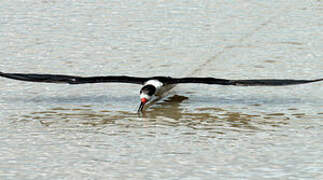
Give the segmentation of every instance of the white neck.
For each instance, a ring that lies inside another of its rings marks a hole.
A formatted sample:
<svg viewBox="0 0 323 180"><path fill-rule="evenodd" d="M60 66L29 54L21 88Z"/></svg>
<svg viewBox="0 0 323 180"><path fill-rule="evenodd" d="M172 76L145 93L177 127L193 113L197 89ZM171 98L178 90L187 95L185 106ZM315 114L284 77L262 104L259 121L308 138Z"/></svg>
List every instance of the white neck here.
<svg viewBox="0 0 323 180"><path fill-rule="evenodd" d="M143 85L152 85L156 88L157 92L163 85L163 83L157 80L150 80L144 83L146 84Z"/></svg>

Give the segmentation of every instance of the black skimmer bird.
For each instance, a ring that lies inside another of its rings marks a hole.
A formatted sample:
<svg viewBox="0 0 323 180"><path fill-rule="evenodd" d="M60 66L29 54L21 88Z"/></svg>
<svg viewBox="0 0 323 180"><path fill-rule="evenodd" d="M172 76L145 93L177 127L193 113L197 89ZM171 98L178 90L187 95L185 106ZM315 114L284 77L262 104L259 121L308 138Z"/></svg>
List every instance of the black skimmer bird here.
<svg viewBox="0 0 323 180"><path fill-rule="evenodd" d="M92 83L128 83L139 84L143 85L140 91L140 98L141 102L139 107L138 112L142 111L145 104L154 96L158 96L166 90L171 88L175 86L175 84L186 83L194 83L213 84L222 85L245 86L281 86L302 84L323 81L323 79L307 80L281 79L258 79L238 80L220 79L208 77L195 77L175 78L162 76L150 77L141 77L119 76L95 76L89 77L75 76L55 74L36 74L14 73L6 73L0 72L0 76L7 78L24 81L36 82L51 83L81 84Z"/></svg>

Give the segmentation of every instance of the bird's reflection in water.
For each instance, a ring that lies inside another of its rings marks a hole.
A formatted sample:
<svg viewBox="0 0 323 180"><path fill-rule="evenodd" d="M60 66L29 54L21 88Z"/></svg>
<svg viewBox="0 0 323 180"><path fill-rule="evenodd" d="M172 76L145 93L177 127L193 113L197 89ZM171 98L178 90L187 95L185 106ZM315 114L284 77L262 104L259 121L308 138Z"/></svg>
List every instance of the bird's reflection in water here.
<svg viewBox="0 0 323 180"><path fill-rule="evenodd" d="M161 102L157 103L152 107L146 111L143 112L142 115L143 118L155 119L159 117L165 117L177 120L181 119L183 117L182 112L183 114L183 110L180 106L180 104L184 101L188 99L188 98L184 96L175 95L168 98Z"/></svg>
<svg viewBox="0 0 323 180"><path fill-rule="evenodd" d="M182 102L188 99L187 97L175 95L162 102L158 103L153 107L149 110L143 113L142 119L146 120L145 119L166 125L175 126L185 126L190 127L194 129L211 129L215 127L225 126L226 127L228 126L232 128L241 129L256 130L261 129L260 126L265 125L269 125L272 127L278 127L287 124L288 117L283 113L277 113L267 114L257 113L251 114L240 112L236 112L217 107L197 108L193 112L185 110L181 105Z"/></svg>
<svg viewBox="0 0 323 180"><path fill-rule="evenodd" d="M181 106L182 103L189 98L183 96L175 95L155 104L148 109L143 114L139 115L135 112L117 111L101 110L90 105L81 106L77 108L63 108L59 107L49 109L45 111L34 112L13 117L17 123L22 121L26 122L31 121L35 122L35 120L39 121L43 126L52 127L73 127L73 128L82 126L91 127L103 127L112 126L126 128L146 128L159 126L184 127L199 130L206 130L210 131L214 130L220 133L224 133L226 130L241 131L253 131L266 130L282 126L288 123L289 116L284 113L273 113L269 114L259 113L250 114L241 112L235 112L231 110L214 107L198 108L191 110L185 110L186 105ZM221 132L217 130L222 129Z"/></svg>

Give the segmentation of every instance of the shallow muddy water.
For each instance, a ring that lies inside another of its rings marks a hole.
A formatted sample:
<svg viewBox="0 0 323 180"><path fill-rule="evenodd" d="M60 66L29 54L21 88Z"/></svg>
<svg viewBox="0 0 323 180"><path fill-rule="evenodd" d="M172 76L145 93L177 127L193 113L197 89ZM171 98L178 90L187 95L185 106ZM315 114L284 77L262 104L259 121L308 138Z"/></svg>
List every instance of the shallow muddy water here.
<svg viewBox="0 0 323 180"><path fill-rule="evenodd" d="M0 179L323 179L323 82L295 86L277 87L236 87L186 84L176 86L163 98L149 105L143 114L137 115L140 86L129 84L91 84L81 85L43 84L17 81L0 78ZM149 76L165 75L178 77L193 76L210 76L219 78L240 79L274 78L307 79L323 78L323 5L321 1L215 1L86 1L13 1L0 2L0 47L1 51L0 72L53 73L85 76L98 75L118 75Z"/></svg>

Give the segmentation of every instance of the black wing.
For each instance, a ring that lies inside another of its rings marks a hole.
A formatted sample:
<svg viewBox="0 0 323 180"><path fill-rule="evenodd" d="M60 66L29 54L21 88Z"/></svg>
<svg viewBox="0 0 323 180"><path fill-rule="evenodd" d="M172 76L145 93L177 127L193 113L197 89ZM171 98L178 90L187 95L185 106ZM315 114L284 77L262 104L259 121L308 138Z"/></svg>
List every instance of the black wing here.
<svg viewBox="0 0 323 180"><path fill-rule="evenodd" d="M150 79L148 78L137 77L121 76L96 76L90 77L72 76L68 75L50 74L34 74L12 73L6 73L0 72L0 76L8 78L17 80L34 82L55 83L60 83L75 84L96 83L114 83L112 82L121 83L126 83L143 84Z"/></svg>
<svg viewBox="0 0 323 180"><path fill-rule="evenodd" d="M191 77L193 78L170 78L163 80L168 84L189 83L195 83L212 84L225 85L246 86L278 86L293 85L309 83L321 81L323 81L323 79L309 80L303 80L283 79L265 79L245 80L233 80L221 79L211 78L205 77L197 78Z"/></svg>
<svg viewBox="0 0 323 180"><path fill-rule="evenodd" d="M141 77L117 76L100 76L86 77L65 75L53 74L35 74L13 73L6 73L0 72L0 76L8 78L17 80L34 82L55 83L79 84L92 83L114 83L112 82L121 83L126 83L143 84L147 81L151 79L156 79L166 84L191 83L215 84L222 85L248 86L277 86L292 85L310 83L319 81L323 81L323 79L309 80L303 80L281 79L268 79L246 80L234 80L220 79L205 77L192 77L184 78L158 77L149 77L145 78Z"/></svg>

